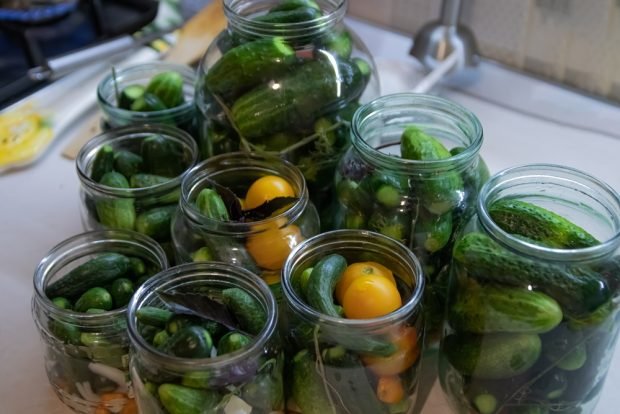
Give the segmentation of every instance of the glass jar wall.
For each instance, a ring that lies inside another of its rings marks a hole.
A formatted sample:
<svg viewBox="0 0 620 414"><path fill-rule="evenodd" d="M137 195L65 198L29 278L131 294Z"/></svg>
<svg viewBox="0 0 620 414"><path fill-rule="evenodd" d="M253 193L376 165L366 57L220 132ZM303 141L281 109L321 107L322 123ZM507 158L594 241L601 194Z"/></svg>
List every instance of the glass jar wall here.
<svg viewBox="0 0 620 414"><path fill-rule="evenodd" d="M164 252L156 242L149 238L134 232L106 230L80 234L61 243L51 250L40 263L34 274L34 285L35 291L32 301L32 314L44 346L45 367L49 381L58 397L68 406L78 413L89 414L95 412L120 412L125 406L128 411L135 404L127 381L129 342L126 331L126 305L134 289L148 277L166 268L167 264Z"/></svg>
<svg viewBox="0 0 620 414"><path fill-rule="evenodd" d="M441 344L439 374L442 386L458 413L504 414L537 413L592 413L601 391L614 350L618 333L617 306L620 270L620 196L603 183L579 171L556 165L529 165L508 169L492 177L481 191L476 212L457 237L454 248L446 316Z"/></svg>
<svg viewBox="0 0 620 414"><path fill-rule="evenodd" d="M284 410L284 402L282 372L284 361L281 346L276 332L277 314L276 302L267 285L259 277L244 269L222 263L195 263L177 266L152 278L137 292L129 306L128 317L132 348L130 361L132 381L140 412L152 414L201 413L225 414L230 413L249 413L266 414ZM166 321L161 318L161 313L168 315Z"/></svg>
<svg viewBox="0 0 620 414"><path fill-rule="evenodd" d="M283 285L286 313L282 327L288 338L288 359L291 363L291 384L289 406L293 411L303 413L331 412L382 413L410 413L415 402L424 331L421 301L425 283L420 264L409 249L392 239L377 233L357 230L340 230L321 234L306 241L296 248L286 261L283 271ZM395 300L393 309L386 309L384 305ZM341 277L339 284L332 283L335 277ZM341 285L346 278L347 286Z"/></svg>
<svg viewBox="0 0 620 414"><path fill-rule="evenodd" d="M291 1L264 0L225 0L224 5L228 26L209 47L200 64L196 94L197 105L201 113L202 131L210 145L210 154L217 154L241 150L274 153L292 162L299 167L306 179L313 199L320 211L332 185L334 168L348 142L348 132L352 114L359 104L378 96L378 80L373 60L365 46L352 30L342 23L347 7L346 0Z"/></svg>
<svg viewBox="0 0 620 414"><path fill-rule="evenodd" d="M351 135L352 145L339 163L335 178L337 195L328 215L332 222L321 224L326 228L342 228L367 229L381 233L402 242L413 251L423 264L427 285L425 297L429 339L437 339L443 310L447 266L449 262L454 232L474 205L481 183L489 177L486 167L478 155L482 142L482 128L474 114L459 105L435 96L403 93L381 97L361 107L354 115Z"/></svg>

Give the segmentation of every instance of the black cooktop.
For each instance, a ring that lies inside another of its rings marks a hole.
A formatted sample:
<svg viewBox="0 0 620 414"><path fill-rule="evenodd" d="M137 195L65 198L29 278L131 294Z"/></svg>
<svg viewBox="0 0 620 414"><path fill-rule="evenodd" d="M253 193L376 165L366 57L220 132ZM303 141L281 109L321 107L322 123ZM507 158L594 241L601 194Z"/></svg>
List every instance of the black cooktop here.
<svg viewBox="0 0 620 414"><path fill-rule="evenodd" d="M81 0L76 9L65 15L52 20L39 23L31 23L0 21L0 110L45 84L31 79L26 75L29 68L45 65L46 60L117 36L136 32L155 18L159 4L157 0Z"/></svg>

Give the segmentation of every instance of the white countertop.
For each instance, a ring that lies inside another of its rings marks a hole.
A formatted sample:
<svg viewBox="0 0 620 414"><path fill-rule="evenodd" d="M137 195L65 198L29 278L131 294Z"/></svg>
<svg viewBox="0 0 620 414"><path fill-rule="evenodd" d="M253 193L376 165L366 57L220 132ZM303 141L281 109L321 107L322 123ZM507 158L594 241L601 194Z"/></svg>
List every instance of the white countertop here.
<svg viewBox="0 0 620 414"><path fill-rule="evenodd" d="M48 250L61 241L82 231L78 208L78 181L73 162L59 156L67 138L58 140L45 157L29 168L0 175L0 279L4 285L0 295L0 363L3 375L0 381L0 413L14 414L29 413L64 414L71 413L59 401L48 384L44 369L42 346L31 316L32 276L35 267ZM492 64L482 64L478 81L464 90L440 89L441 94L462 104L479 116L484 129L484 142L482 153L492 172L518 164L541 162L564 164L588 172L620 191L620 169L617 164L620 154L620 108L587 98L563 89L510 72ZM351 25L366 43L374 56L380 71L384 93L402 91L413 86L416 65L407 53L412 41L408 37L378 29L360 22L349 20ZM613 392L620 384L620 354L616 352L596 413L605 414L618 412L620 394ZM449 413L439 387L435 384L422 411L426 414L440 414Z"/></svg>

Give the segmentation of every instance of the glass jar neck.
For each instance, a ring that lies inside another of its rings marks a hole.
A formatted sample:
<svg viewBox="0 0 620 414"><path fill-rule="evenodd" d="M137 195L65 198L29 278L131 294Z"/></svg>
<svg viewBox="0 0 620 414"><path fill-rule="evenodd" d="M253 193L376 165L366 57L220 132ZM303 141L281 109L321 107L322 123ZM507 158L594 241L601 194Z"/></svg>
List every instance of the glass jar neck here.
<svg viewBox="0 0 620 414"><path fill-rule="evenodd" d="M180 265L162 272L150 278L137 290L128 306L128 330L131 343L142 363L151 364L172 372L191 370L226 372L230 368L250 359L255 359L261 356L270 339L274 336L278 317L276 303L272 293L264 281L246 269L224 263L210 262L200 262ZM265 325L250 345L234 352L211 358L182 358L165 354L147 342L139 333L136 312L143 306L159 306L163 304L158 294L160 292L168 293L181 290L195 291L206 288L213 289L239 288L251 295L260 304L267 316Z"/></svg>
<svg viewBox="0 0 620 414"><path fill-rule="evenodd" d="M316 0L323 14L319 17L308 21L282 23L264 22L253 18L263 14L280 2L269 0L224 0L224 11L228 21L229 30L243 37L251 38L270 37L276 36L291 40L298 38L312 37L323 33L342 21L346 13L347 7L347 0Z"/></svg>
<svg viewBox="0 0 620 414"><path fill-rule="evenodd" d="M538 258L563 262L584 261L606 256L620 248L620 195L607 185L595 178L578 170L563 166L548 164L533 164L508 168L493 176L482 188L477 203L477 216L482 228L494 239L505 247ZM546 247L517 237L501 229L493 220L488 210L495 201L507 198L530 202L552 211L580 226L602 243L591 247L575 249L563 249Z"/></svg>
<svg viewBox="0 0 620 414"><path fill-rule="evenodd" d="M456 170L464 170L474 162L482 145L483 135L481 124L475 115L460 105L436 96L410 93L400 93L381 97L362 106L355 112L352 122L351 135L352 144L363 159L371 165L407 175L414 174L434 174ZM448 149L455 147L465 147L463 151L446 159L436 160L414 160L406 159L394 155L400 155L400 144L401 136L405 128L412 125L417 127L427 134L449 144ZM388 153L388 149L398 147L398 154Z"/></svg>
<svg viewBox="0 0 620 414"><path fill-rule="evenodd" d="M180 209L185 218L193 225L210 232L231 236L243 236L273 228L274 224L280 227L295 221L303 214L309 202L309 195L303 175L294 165L275 156L263 155L255 153L237 152L212 157L192 168L183 182L180 203ZM212 187L211 182L215 182L223 185L230 177L251 176L255 179L265 175L274 175L285 179L293 188L298 200L279 215L258 221L246 222L225 222L207 217L198 210L195 203L198 194L202 189Z"/></svg>
<svg viewBox="0 0 620 414"><path fill-rule="evenodd" d="M45 256L36 269L34 275L34 304L53 319L67 322L81 327L102 328L108 326L124 330L124 326L117 323L117 319L125 319L126 306L99 314L82 313L57 307L45 293L46 288L54 277L73 263L97 254L113 252L148 260L160 269L166 269L168 265L165 252L153 239L132 231L116 230L99 230L80 234L64 241L56 246Z"/></svg>
<svg viewBox="0 0 620 414"><path fill-rule="evenodd" d="M420 263L413 253L403 245L395 240L371 231L349 230L337 230L321 234L305 241L296 247L288 257L283 267L282 280L283 292L287 303L293 312L311 324L321 323L324 328L336 330L343 328L352 328L359 331L370 332L382 330L393 326L408 319L416 312L420 310L425 281ZM368 320L337 318L325 315L318 312L297 295L293 287L291 278L298 272L311 266L329 253L342 253L346 251L358 253L371 252L385 259L383 265L387 267L404 282L410 284L411 294L407 299L403 298L403 305L397 310L385 316Z"/></svg>

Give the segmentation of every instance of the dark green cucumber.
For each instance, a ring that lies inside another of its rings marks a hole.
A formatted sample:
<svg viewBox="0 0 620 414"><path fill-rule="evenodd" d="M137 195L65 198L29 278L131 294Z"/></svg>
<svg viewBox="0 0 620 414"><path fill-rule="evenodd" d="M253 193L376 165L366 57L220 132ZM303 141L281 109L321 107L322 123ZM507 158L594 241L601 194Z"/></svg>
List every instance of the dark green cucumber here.
<svg viewBox="0 0 620 414"><path fill-rule="evenodd" d="M96 209L99 221L103 226L115 229L134 230L136 215L133 198L122 198L118 197L114 198L106 196L102 196L96 200ZM129 184L123 175L114 171L104 174L100 182L104 186L124 189L129 188Z"/></svg>
<svg viewBox="0 0 620 414"><path fill-rule="evenodd" d="M210 91L219 95L223 95L227 98L238 96L240 92L260 84L267 79L273 79L281 73L289 68L295 60L295 51L280 37L271 37L248 42L233 48L223 55L208 71L206 77L206 84Z"/></svg>
<svg viewBox="0 0 620 414"><path fill-rule="evenodd" d="M574 249L591 247L601 243L585 230L556 213L534 204L516 199L505 198L493 202L488 209L490 215L494 222L506 232L520 235L531 239L550 247L564 249Z"/></svg>
<svg viewBox="0 0 620 414"><path fill-rule="evenodd" d="M309 22L322 16L321 11L313 7L299 7L289 10L271 11L263 15L255 17L254 20L265 23L279 24L292 23Z"/></svg>
<svg viewBox="0 0 620 414"><path fill-rule="evenodd" d="M177 208L176 204L170 206L156 207L142 212L137 216L135 224L135 230L140 233L144 234L158 241L163 241L170 240L171 223L172 217Z"/></svg>
<svg viewBox="0 0 620 414"><path fill-rule="evenodd" d="M372 198L364 185L350 179L343 177L341 181L337 184L336 189L338 200L341 204L349 209L351 209L362 212L367 211L373 205Z"/></svg>
<svg viewBox="0 0 620 414"><path fill-rule="evenodd" d="M510 334L490 334L481 336L470 334L452 334L445 337L441 346L441 350L451 364L460 372L465 375L470 375L477 378L496 379L509 378L524 373L535 364L540 356L542 347L540 337L535 334L512 333Z"/></svg>
<svg viewBox="0 0 620 414"><path fill-rule="evenodd" d="M115 308L119 308L124 306L128 304L135 290L133 282L129 279L125 278L117 278L112 284L109 290L110 294L112 297Z"/></svg>
<svg viewBox="0 0 620 414"><path fill-rule="evenodd" d="M402 243L407 243L410 235L412 221L411 212L399 208L395 209L377 208L372 214L368 221L368 228L399 241Z"/></svg>
<svg viewBox="0 0 620 414"><path fill-rule="evenodd" d="M441 249L447 245L450 240L452 233L452 212L448 212L440 215L436 215L426 212L425 208L420 208L419 214L415 223L414 238L416 246L424 248L428 252L433 253Z"/></svg>
<svg viewBox="0 0 620 414"><path fill-rule="evenodd" d="M134 101L131 105L130 110L136 112L149 112L166 110L167 108L165 104L155 95L151 93L145 92L144 94Z"/></svg>
<svg viewBox="0 0 620 414"><path fill-rule="evenodd" d="M113 300L111 294L105 289L101 287L94 287L89 289L80 296L75 303L74 310L78 312L85 312L91 308L107 310L111 310L113 307Z"/></svg>
<svg viewBox="0 0 620 414"><path fill-rule="evenodd" d="M196 198L195 204L200 213L209 218L215 220L224 221L228 221L229 219L228 211L222 197L215 190L208 188L203 188Z"/></svg>
<svg viewBox="0 0 620 414"><path fill-rule="evenodd" d="M179 357L186 358L205 358L210 357L213 344L212 338L207 330L200 326L193 325L185 327L173 334L161 348L163 352Z"/></svg>
<svg viewBox="0 0 620 414"><path fill-rule="evenodd" d="M153 135L144 139L141 146L141 152L144 162L145 172L152 174L168 177L175 177L179 175L188 167L184 161L186 159L181 144L163 136L159 135Z"/></svg>
<svg viewBox="0 0 620 414"><path fill-rule="evenodd" d="M447 171L435 176L426 176L421 178L419 183L413 183L419 193L422 204L431 212L435 214L442 214L447 212L456 207L463 197L464 187L462 179L458 172L454 171ZM428 161L433 161L446 159L452 156L448 150L443 146L441 142L425 133L420 129L413 125L409 125L404 131L401 137L401 154L402 158L413 160Z"/></svg>
<svg viewBox="0 0 620 414"><path fill-rule="evenodd" d="M149 93L158 97L160 101L164 104L166 108L173 108L180 105L184 102L183 81L183 77L178 73L174 71L166 71L156 75L151 79L146 87L145 93Z"/></svg>
<svg viewBox="0 0 620 414"><path fill-rule="evenodd" d="M323 414L335 412L335 407L333 407L327 394L324 381L316 369L316 362L313 356L306 350L302 350L295 355L292 362L292 395L296 404L304 414Z"/></svg>
<svg viewBox="0 0 620 414"><path fill-rule="evenodd" d="M335 305L333 297L335 286L342 276L347 266L347 261L343 256L336 254L331 254L320 259L314 266L309 278L305 294L308 304L321 313L333 317L341 317Z"/></svg>
<svg viewBox="0 0 620 414"><path fill-rule="evenodd" d="M126 87L122 89L119 96L118 103L118 107L123 109L130 110L133 103L143 95L145 91L145 86L138 84L134 84Z"/></svg>
<svg viewBox="0 0 620 414"><path fill-rule="evenodd" d="M400 175L395 175L390 173L375 171L364 179L360 185L364 189L369 193L373 195L374 199L380 204L389 208L394 208L404 204L409 195L410 189L407 177Z"/></svg>
<svg viewBox="0 0 620 414"><path fill-rule="evenodd" d="M161 328L165 328L168 322L174 315L174 313L168 310L155 307L146 306L139 308L136 312L136 316L138 321L143 324L154 326Z"/></svg>
<svg viewBox="0 0 620 414"><path fill-rule="evenodd" d="M170 178L158 175L141 173L130 176L129 184L131 188L143 188L150 187L158 185L163 184L170 181Z"/></svg>
<svg viewBox="0 0 620 414"><path fill-rule="evenodd" d="M277 5L270 9L270 12L283 11L288 11L304 7L310 7L320 11L319 5L313 0L283 0Z"/></svg>
<svg viewBox="0 0 620 414"><path fill-rule="evenodd" d="M331 109L336 109L357 98L362 92L365 86L364 79L357 66L339 59L337 69L326 58L304 63L292 72L281 78L279 83L280 87L277 91L268 84L261 85L237 99L232 108L232 118L240 134L247 139L253 139L302 125L308 124L319 116Z"/></svg>
<svg viewBox="0 0 620 414"><path fill-rule="evenodd" d="M563 311L571 316L580 316L594 311L610 299L611 293L604 279L598 274L586 269L553 264L541 261L536 261L513 253L504 248L483 233L467 233L456 244L453 251L453 257L456 262L465 268L470 276L480 280L520 287L530 285L555 299L562 307Z"/></svg>
<svg viewBox="0 0 620 414"><path fill-rule="evenodd" d="M124 150L120 150L115 153L114 158L114 170L124 175L128 180L134 175L140 172L142 168L143 160L141 156L134 153L130 151Z"/></svg>
<svg viewBox="0 0 620 414"><path fill-rule="evenodd" d="M55 337L64 343L75 345L81 345L81 332L79 328L75 325L61 321L57 320L50 320L48 325L50 330Z"/></svg>
<svg viewBox="0 0 620 414"><path fill-rule="evenodd" d="M353 41L350 32L345 29L335 31L331 31L322 37L317 42L317 46L319 49L328 51L342 58L347 59L350 57L353 50Z"/></svg>
<svg viewBox="0 0 620 414"><path fill-rule="evenodd" d="M99 183L103 176L114 169L114 151L111 145L103 145L97 152L93 160L92 164L90 178Z"/></svg>
<svg viewBox="0 0 620 414"><path fill-rule="evenodd" d="M239 332L231 331L220 338L217 345L218 356L228 353L236 351L246 346L251 343L252 339L248 336Z"/></svg>
<svg viewBox="0 0 620 414"><path fill-rule="evenodd" d="M255 298L245 291L239 288L229 288L222 290L222 295L224 303L235 316L239 322L241 329L251 334L257 335L264 328L267 321L267 316L265 311Z"/></svg>
<svg viewBox="0 0 620 414"><path fill-rule="evenodd" d="M147 269L146 265L143 260L137 257L129 257L130 265L130 273L132 277L139 277L145 275L147 271Z"/></svg>
<svg viewBox="0 0 620 414"><path fill-rule="evenodd" d="M126 274L130 267L130 261L126 256L116 253L104 253L80 265L66 274L60 279L52 283L45 288L45 292L48 297L52 297L62 296L68 298L75 298L90 288L105 285Z"/></svg>
<svg viewBox="0 0 620 414"><path fill-rule="evenodd" d="M562 321L563 314L559 305L554 299L542 293L521 288L514 287L470 284L470 286L460 288L457 294L458 298L449 309L449 323L455 330L476 333L512 332L529 333L542 333L550 331Z"/></svg>
<svg viewBox="0 0 620 414"><path fill-rule="evenodd" d="M220 395L215 391L209 390L195 389L175 384L164 383L158 387L158 395L162 405L167 410L169 414L201 414L213 411L220 401Z"/></svg>

